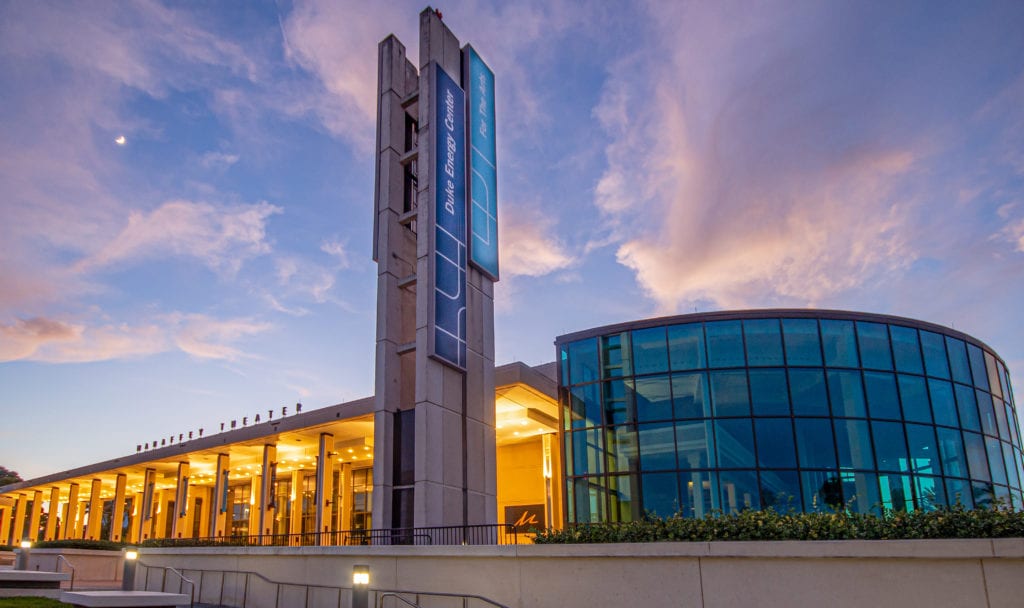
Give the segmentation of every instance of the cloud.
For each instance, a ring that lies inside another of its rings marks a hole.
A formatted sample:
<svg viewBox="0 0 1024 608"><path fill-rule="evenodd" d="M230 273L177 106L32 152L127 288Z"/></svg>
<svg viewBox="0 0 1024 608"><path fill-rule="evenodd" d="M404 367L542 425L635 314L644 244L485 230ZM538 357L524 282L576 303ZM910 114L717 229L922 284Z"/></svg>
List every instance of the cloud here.
<svg viewBox="0 0 1024 608"><path fill-rule="evenodd" d="M240 156L236 154L230 154L222 152L210 151L205 153L200 157L199 162L204 168L226 168L232 166L240 160Z"/></svg>
<svg viewBox="0 0 1024 608"><path fill-rule="evenodd" d="M570 266L575 262L566 247L555 234L555 221L536 208L520 206L511 209L507 201L501 208L499 239L500 270L503 277L525 276L536 277L543 276Z"/></svg>
<svg viewBox="0 0 1024 608"><path fill-rule="evenodd" d="M174 337L174 343L182 351L197 358L210 359L236 360L248 356L243 351L231 345L243 338L265 332L271 328L270 324L249 318L231 319L221 320L198 314L174 316L178 328Z"/></svg>
<svg viewBox="0 0 1024 608"><path fill-rule="evenodd" d="M349 255L347 249L347 243L335 240L324 240L321 245L321 251L335 258L339 268L348 268L350 265Z"/></svg>

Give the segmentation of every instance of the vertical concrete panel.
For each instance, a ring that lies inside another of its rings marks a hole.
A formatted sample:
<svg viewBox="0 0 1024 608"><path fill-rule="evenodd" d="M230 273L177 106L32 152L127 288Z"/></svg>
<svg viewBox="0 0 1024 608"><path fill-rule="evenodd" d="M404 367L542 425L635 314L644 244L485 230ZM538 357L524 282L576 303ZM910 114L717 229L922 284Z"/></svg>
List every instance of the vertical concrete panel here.
<svg viewBox="0 0 1024 608"><path fill-rule="evenodd" d="M14 514L11 537L15 545L24 539L24 528L27 515L28 501L28 496L22 493L18 495L14 510Z"/></svg>
<svg viewBox="0 0 1024 608"><path fill-rule="evenodd" d="M1024 602L1024 560L1020 559L983 560L984 577L989 608L1019 608Z"/></svg>
<svg viewBox="0 0 1024 608"><path fill-rule="evenodd" d="M47 511L48 515L46 529L44 536L45 540L57 540L59 531L57 525L60 518L60 487L51 487L50 498L47 507ZM0 540L4 535L0 532Z"/></svg>
<svg viewBox="0 0 1024 608"><path fill-rule="evenodd" d="M115 489L111 522L108 539L114 542L122 542L124 514L126 494L127 478L126 474L122 473L118 473L115 480Z"/></svg>
<svg viewBox="0 0 1024 608"><path fill-rule="evenodd" d="M79 488L78 484L73 483L69 485L69 492L66 512L63 519L63 529L61 535L61 539L68 539L75 538L75 530L78 517L78 502Z"/></svg>
<svg viewBox="0 0 1024 608"><path fill-rule="evenodd" d="M34 542L39 540L39 527L42 510L42 491L36 489L33 494L32 506L29 513L28 535L30 540Z"/></svg>

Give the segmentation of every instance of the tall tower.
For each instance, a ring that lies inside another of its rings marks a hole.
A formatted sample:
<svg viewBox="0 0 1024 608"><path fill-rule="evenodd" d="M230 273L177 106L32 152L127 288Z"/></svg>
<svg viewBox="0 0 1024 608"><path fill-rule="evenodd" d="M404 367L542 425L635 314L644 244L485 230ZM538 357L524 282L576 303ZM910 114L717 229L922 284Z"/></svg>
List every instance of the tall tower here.
<svg viewBox="0 0 1024 608"><path fill-rule="evenodd" d="M379 44L378 107L375 195L374 258L378 265L373 522L375 529L496 523L493 284L498 279L493 74L469 44L464 47L429 6L420 15L419 67L407 60L405 46L392 35Z"/></svg>

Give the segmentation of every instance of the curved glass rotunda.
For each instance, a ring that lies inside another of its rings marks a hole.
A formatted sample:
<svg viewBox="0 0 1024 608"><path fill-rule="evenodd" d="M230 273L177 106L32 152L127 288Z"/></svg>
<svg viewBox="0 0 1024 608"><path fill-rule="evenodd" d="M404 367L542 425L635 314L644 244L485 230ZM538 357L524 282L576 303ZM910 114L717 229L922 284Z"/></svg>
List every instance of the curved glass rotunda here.
<svg viewBox="0 0 1024 608"><path fill-rule="evenodd" d="M699 517L716 509L729 513L744 509L877 512L882 508L901 510L928 509L960 503L972 509L1000 502L1021 508L1024 472L1019 425L1005 364L992 349L973 337L938 325L884 315L818 310L758 310L687 315L608 326L558 337L559 389L565 474L565 515L568 523L630 521L649 514Z"/></svg>

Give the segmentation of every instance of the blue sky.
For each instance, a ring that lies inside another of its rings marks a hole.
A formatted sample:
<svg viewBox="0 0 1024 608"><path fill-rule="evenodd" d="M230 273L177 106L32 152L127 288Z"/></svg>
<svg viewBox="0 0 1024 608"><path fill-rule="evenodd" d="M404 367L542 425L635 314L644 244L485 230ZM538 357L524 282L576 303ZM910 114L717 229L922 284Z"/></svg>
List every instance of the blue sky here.
<svg viewBox="0 0 1024 608"><path fill-rule="evenodd" d="M496 73L502 280L496 288L497 361L539 364L553 359L553 338L561 333L654 315L746 307L825 307L891 313L953 326L988 343L1005 358L1018 384L1024 376L1024 3L958 2L492 2L481 0L439 6L455 35L475 46ZM32 477L134 452L136 444L300 402L310 409L372 394L376 271L371 259L376 44L394 32L416 57L420 4L325 2L122 3L0 1L0 463Z"/></svg>

